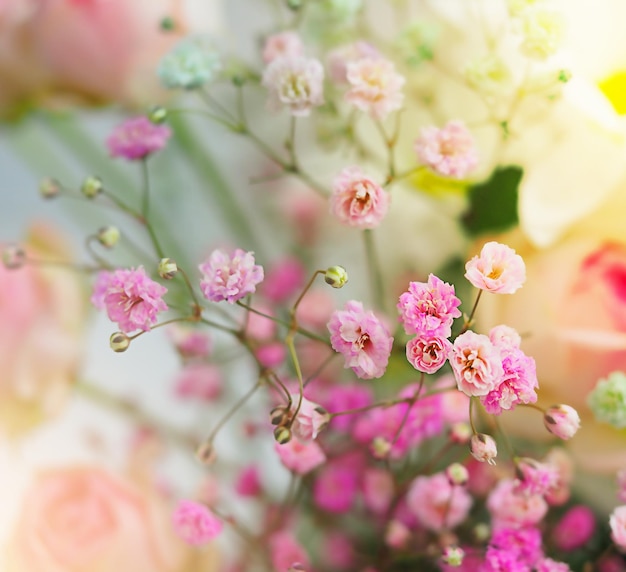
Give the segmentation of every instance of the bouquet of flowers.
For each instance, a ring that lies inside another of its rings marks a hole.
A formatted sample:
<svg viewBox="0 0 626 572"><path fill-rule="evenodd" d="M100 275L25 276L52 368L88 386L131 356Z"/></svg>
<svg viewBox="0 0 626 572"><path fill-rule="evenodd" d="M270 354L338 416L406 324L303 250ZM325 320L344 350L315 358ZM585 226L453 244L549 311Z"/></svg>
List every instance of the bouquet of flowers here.
<svg viewBox="0 0 626 572"><path fill-rule="evenodd" d="M626 139L624 74L619 58L577 43L581 28L611 38L620 31L610 18L624 7L606 0L593 20L584 1L561 5L555 0L284 0L203 4L205 20L177 2L42 1L0 4L0 68L7 87L0 95L5 117L13 120L11 144L40 176L40 197L68 207L75 235L85 236L82 258L50 224L34 224L27 238L4 243L0 276L3 380L0 407L10 513L0 565L8 571L365 571L452 570L555 572L626 570L626 311L626 239L623 228ZM81 444L50 455L46 434ZM84 348L86 307L90 305L97 332ZM119 109L84 110L115 103Z"/></svg>

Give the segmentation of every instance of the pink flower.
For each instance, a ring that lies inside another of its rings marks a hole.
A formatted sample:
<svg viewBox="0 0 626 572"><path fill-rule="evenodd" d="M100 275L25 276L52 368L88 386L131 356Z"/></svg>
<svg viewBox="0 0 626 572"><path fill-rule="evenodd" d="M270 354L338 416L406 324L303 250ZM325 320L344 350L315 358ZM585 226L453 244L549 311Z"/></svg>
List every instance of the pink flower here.
<svg viewBox="0 0 626 572"><path fill-rule="evenodd" d="M183 358L190 359L206 358L211 353L212 345L210 336L206 333L197 329L185 327L178 324L172 324L167 330L170 338L176 349Z"/></svg>
<svg viewBox="0 0 626 572"><path fill-rule="evenodd" d="M588 507L584 505L577 505L570 508L561 518L552 531L552 539L557 549L564 552L568 552L584 546L594 534L596 527L595 517L593 511Z"/></svg>
<svg viewBox="0 0 626 572"><path fill-rule="evenodd" d="M397 307L400 312L405 331L409 334L428 335L446 338L451 335L451 327L454 319L461 316L461 312L457 309L461 302L455 295L454 286L444 282L434 275L430 274L426 283L420 282L410 282L408 290L400 296Z"/></svg>
<svg viewBox="0 0 626 572"><path fill-rule="evenodd" d="M580 427L580 418L576 410L568 405L561 404L555 405L547 409L544 415L544 425L549 432L564 440L567 440L574 436Z"/></svg>
<svg viewBox="0 0 626 572"><path fill-rule="evenodd" d="M269 36L266 40L262 52L263 61L267 64L280 57L290 57L295 58L304 56L304 45L299 35L293 31L285 31Z"/></svg>
<svg viewBox="0 0 626 572"><path fill-rule="evenodd" d="M356 60L348 63L346 76L350 87L345 96L346 101L362 111L370 113L375 119L383 119L391 112L401 108L404 100L404 95L401 91L406 79L396 72L393 62L381 57L370 57Z"/></svg>
<svg viewBox="0 0 626 572"><path fill-rule="evenodd" d="M335 311L328 324L328 328L331 335L331 344L334 350L344 355L345 362L344 367L352 369L358 377L365 379L378 378L382 376L386 369L393 344L393 340L384 324L371 311L365 312L362 303L355 301L347 301L344 311Z"/></svg>
<svg viewBox="0 0 626 572"><path fill-rule="evenodd" d="M270 341L275 338L277 329L277 323L273 320L258 313L250 311L245 318L246 324L246 335L251 338L257 341ZM270 317L275 317L275 314L271 306L261 303L255 304L254 309Z"/></svg>
<svg viewBox="0 0 626 572"><path fill-rule="evenodd" d="M434 126L424 128L415 143L415 149L420 160L439 175L446 177L463 178L478 164L478 158L474 141L470 133L461 121L450 121L441 129Z"/></svg>
<svg viewBox="0 0 626 572"><path fill-rule="evenodd" d="M369 229L377 227L385 216L389 205L389 194L370 178L364 175L359 167L347 167L340 172L333 182L333 189L330 199L330 212L343 224L361 229Z"/></svg>
<svg viewBox="0 0 626 572"><path fill-rule="evenodd" d="M511 528L516 528L535 525L543 519L548 509L546 501L539 495L527 494L519 491L517 482L512 479L501 479L489 495L487 502L487 508L491 514L494 528L506 527Z"/></svg>
<svg viewBox="0 0 626 572"><path fill-rule="evenodd" d="M221 394L222 388L222 373L219 367L208 363L191 363L182 369L178 374L175 381L175 391L178 397L185 399L197 399L209 402L214 400Z"/></svg>
<svg viewBox="0 0 626 572"><path fill-rule="evenodd" d="M178 505L173 515L173 522L177 533L183 540L189 544L198 546L208 543L219 535L223 528L223 523L204 505L188 500L182 500Z"/></svg>
<svg viewBox="0 0 626 572"><path fill-rule="evenodd" d="M619 550L626 551L626 505L622 505L617 507L616 507L610 516L609 523L611 531L611 538Z"/></svg>
<svg viewBox="0 0 626 572"><path fill-rule="evenodd" d="M373 401L373 396L370 388L362 384L352 383L353 384L334 385L330 388L326 397L322 402L325 404L327 410L332 413L356 409L370 405ZM359 414L347 414L331 418L330 426L332 429L340 431L348 431Z"/></svg>
<svg viewBox="0 0 626 572"><path fill-rule="evenodd" d="M298 293L304 285L306 278L306 270L302 263L295 257L284 257L269 268L266 274L262 287L262 293L264 297L273 302L278 303L284 302Z"/></svg>
<svg viewBox="0 0 626 572"><path fill-rule="evenodd" d="M346 459L339 458L325 465L320 471L313 484L313 499L317 507L325 511L336 514L347 513L351 508L357 495L361 467L350 462L350 458Z"/></svg>
<svg viewBox="0 0 626 572"><path fill-rule="evenodd" d="M505 325L499 325L492 328L489 333L489 337L493 344L503 349L513 350L519 348L521 344L521 337L515 329Z"/></svg>
<svg viewBox="0 0 626 572"><path fill-rule="evenodd" d="M284 362L286 355L286 348L283 342L272 342L259 346L254 352L257 359L262 366L269 368L273 368L277 367Z"/></svg>
<svg viewBox="0 0 626 572"><path fill-rule="evenodd" d="M407 504L422 525L428 529L437 532L449 528L454 528L466 519L472 504L472 498L464 488L451 485L445 473L441 472L430 476L419 476L412 482L407 495Z"/></svg>
<svg viewBox="0 0 626 572"><path fill-rule="evenodd" d="M303 397L298 413L293 422L291 428L294 436L303 442L313 441L318 435L318 433L326 427L330 419L328 412L324 410L321 406ZM291 413L294 413L299 401L299 395L293 393L291 396L292 400Z"/></svg>
<svg viewBox="0 0 626 572"><path fill-rule="evenodd" d="M536 572L572 572L568 564L564 562L559 562L554 560L550 558L543 558L536 563Z"/></svg>
<svg viewBox="0 0 626 572"><path fill-rule="evenodd" d="M262 85L269 90L268 106L270 110L277 111L286 106L293 116L308 116L312 108L324 104L323 87L324 70L322 65L317 59L301 57L288 57L278 57L270 62L263 74Z"/></svg>
<svg viewBox="0 0 626 572"><path fill-rule="evenodd" d="M129 333L139 329L148 331L156 321L158 312L167 310L167 306L161 297L167 292L166 288L150 279L146 274L142 266L136 269L120 269L113 272L100 273L94 287L92 302L97 308L106 308L109 319L117 324L122 332Z"/></svg>
<svg viewBox="0 0 626 572"><path fill-rule="evenodd" d="M526 268L523 260L511 247L493 241L485 244L481 250L480 255L474 256L465 266L466 271L465 276L474 287L493 293L511 294L517 291L523 284L526 278Z"/></svg>
<svg viewBox="0 0 626 572"><path fill-rule="evenodd" d="M362 490L364 505L371 511L376 514L384 514L389 507L393 499L394 491L394 481L391 472L383 468L371 467L366 469L363 475Z"/></svg>
<svg viewBox="0 0 626 572"><path fill-rule="evenodd" d="M468 331L456 337L449 359L459 390L469 396L479 396L486 395L496 387L500 382L504 373L500 351L491 342L487 336Z"/></svg>
<svg viewBox="0 0 626 572"><path fill-rule="evenodd" d="M253 252L246 252L240 249L236 249L233 254L229 255L218 249L214 251L204 263L200 264L199 268L203 275L200 285L202 292L207 299L214 302L226 301L232 304L249 294L254 293L256 289L256 285L262 281L264 277L263 267L255 264Z"/></svg>
<svg viewBox="0 0 626 572"><path fill-rule="evenodd" d="M294 564L301 564L306 570L310 566L310 562L307 553L291 532L286 530L282 530L271 535L269 539L269 547L272 564L274 572L289 572L291 568Z"/></svg>
<svg viewBox="0 0 626 572"><path fill-rule="evenodd" d="M329 70L329 74L333 82L340 84L344 84L348 83L347 74L347 67L349 63L367 58L374 59L380 57L380 52L372 45L364 41L359 41L333 49L328 53L327 60Z"/></svg>
<svg viewBox="0 0 626 572"><path fill-rule="evenodd" d="M558 469L553 465L539 462L530 458L521 458L516 464L517 473L519 478L518 487L518 492L533 495L538 495L543 496L559 484L559 476Z"/></svg>
<svg viewBox="0 0 626 572"><path fill-rule="evenodd" d="M623 502L626 502L626 469L623 469L617 472L616 479L618 487L618 499Z"/></svg>
<svg viewBox="0 0 626 572"><path fill-rule="evenodd" d="M239 472L235 485L235 490L240 496L249 497L257 496L262 492L258 468L254 465L248 465Z"/></svg>
<svg viewBox="0 0 626 572"><path fill-rule="evenodd" d="M165 125L159 125L152 123L146 116L139 116L125 121L116 127L106 141L109 152L112 157L121 157L130 160L143 159L152 153L164 148L171 134L170 128Z"/></svg>
<svg viewBox="0 0 626 572"><path fill-rule="evenodd" d="M406 349L407 359L415 369L422 372L432 374L439 370L445 363L453 345L445 338L433 336L419 336L407 342Z"/></svg>
<svg viewBox="0 0 626 572"><path fill-rule="evenodd" d="M411 538L411 532L405 524L398 520L393 520L389 521L385 533L385 542L387 546L397 549L402 549L406 547Z"/></svg>
<svg viewBox="0 0 626 572"><path fill-rule="evenodd" d="M486 555L486 568L481 568L481 572L497 572L504 570L530 571L537 561L543 557L541 531L534 527L530 526L522 528L502 528L494 531ZM516 563L513 568L507 567L503 568L496 565L504 562Z"/></svg>
<svg viewBox="0 0 626 572"><path fill-rule="evenodd" d="M326 461L326 457L320 446L314 441L303 443L297 439L292 439L287 443L282 445L275 443L275 449L278 454L283 465L290 470L300 475L303 475L315 469Z"/></svg>

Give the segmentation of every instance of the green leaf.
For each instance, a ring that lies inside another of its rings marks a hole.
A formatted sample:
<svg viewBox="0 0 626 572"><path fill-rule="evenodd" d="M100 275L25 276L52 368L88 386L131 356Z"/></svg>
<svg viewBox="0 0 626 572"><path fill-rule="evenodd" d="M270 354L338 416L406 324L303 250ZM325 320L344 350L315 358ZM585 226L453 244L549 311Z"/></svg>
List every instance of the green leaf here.
<svg viewBox="0 0 626 572"><path fill-rule="evenodd" d="M469 207L462 217L462 224L469 235L473 237L492 232L502 232L518 224L518 214L517 210L518 198L518 189L523 173L522 167L510 166L497 169L488 181L472 186L468 190Z"/></svg>

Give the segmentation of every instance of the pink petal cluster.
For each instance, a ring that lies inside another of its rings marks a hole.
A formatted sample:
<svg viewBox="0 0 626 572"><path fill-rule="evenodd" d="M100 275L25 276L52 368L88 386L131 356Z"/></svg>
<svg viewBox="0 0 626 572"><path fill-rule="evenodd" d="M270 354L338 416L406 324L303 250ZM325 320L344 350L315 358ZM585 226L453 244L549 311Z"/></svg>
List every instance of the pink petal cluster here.
<svg viewBox="0 0 626 572"><path fill-rule="evenodd" d="M365 407L373 403L373 394L369 387L362 384L354 383L348 384L334 385L330 388L323 402L329 412L332 413ZM350 414L342 415L332 418L330 426L333 430L345 432L349 431L354 422L358 418L358 414Z"/></svg>
<svg viewBox="0 0 626 572"><path fill-rule="evenodd" d="M523 259L511 248L506 245L491 240L483 246L479 255L475 256L467 262L465 267L466 271L465 276L474 287L490 292L502 294L512 294L522 286L526 279L526 268Z"/></svg>
<svg viewBox="0 0 626 572"><path fill-rule="evenodd" d="M315 505L325 511L336 514L346 513L351 509L355 501L359 487L361 469L361 464L353 462L353 456L341 457L330 462L321 469L313 484L313 498Z"/></svg>
<svg viewBox="0 0 626 572"><path fill-rule="evenodd" d="M386 327L371 311L365 311L361 302L352 300L347 302L343 310L338 310L333 313L328 324L332 348L343 355L345 362L344 367L352 369L358 377L365 379L378 378L382 376L386 369L393 344L393 340Z"/></svg>
<svg viewBox="0 0 626 572"><path fill-rule="evenodd" d="M232 304L249 294L254 293L257 285L264 279L263 267L256 265L253 252L246 252L237 248L232 255L226 253L218 249L213 252L206 261L198 266L202 274L200 285L203 295L209 300L215 302L226 301Z"/></svg>
<svg viewBox="0 0 626 572"><path fill-rule="evenodd" d="M272 534L269 539L269 546L271 561L273 566L272 570L276 572L290 572L295 564L301 565L305 570L309 570L310 562L309 557L304 549L291 532L287 530L282 530Z"/></svg>
<svg viewBox="0 0 626 572"><path fill-rule="evenodd" d="M406 350L407 359L412 366L419 371L430 374L434 373L440 369L448 359L448 355L452 348L452 345L447 338L435 336L419 336L407 341Z"/></svg>
<svg viewBox="0 0 626 572"><path fill-rule="evenodd" d="M478 157L472 135L461 121L450 121L442 128L431 126L422 129L419 137L415 143L415 150L421 162L426 165L439 175L459 179L463 178L477 166Z"/></svg>
<svg viewBox="0 0 626 572"><path fill-rule="evenodd" d="M296 439L292 439L287 443L282 445L277 443L275 445L275 449L279 456L281 461L286 468L300 475L303 475L315 469L326 461L326 457L320 446L314 441L304 443Z"/></svg>
<svg viewBox="0 0 626 572"><path fill-rule="evenodd" d="M559 484L559 475L557 467L553 465L539 462L530 458L523 458L516 463L518 478L518 492L526 494L543 496Z"/></svg>
<svg viewBox="0 0 626 572"><path fill-rule="evenodd" d="M296 57L279 57L271 61L263 73L262 84L269 92L268 108L273 111L278 111L283 107L287 107L293 116L308 116L313 108L324 103L323 88L324 71L321 62L314 58Z"/></svg>
<svg viewBox="0 0 626 572"><path fill-rule="evenodd" d="M191 363L182 369L176 377L175 384L175 391L177 396L184 399L196 399L209 402L220 396L222 389L222 372L220 368L214 364L204 363Z"/></svg>
<svg viewBox="0 0 626 572"><path fill-rule="evenodd" d="M609 523L611 531L611 538L619 550L626 552L626 505L622 505L617 507L616 507L610 516Z"/></svg>
<svg viewBox="0 0 626 572"><path fill-rule="evenodd" d="M293 31L285 31L269 36L265 41L262 54L263 61L267 64L280 57L300 57L304 55L304 45L299 34Z"/></svg>
<svg viewBox="0 0 626 572"><path fill-rule="evenodd" d="M380 52L372 45L364 41L358 41L353 43L341 46L332 50L328 53L327 60L329 70L329 74L333 82L340 84L348 84L347 73L348 64L366 58L374 59L380 57Z"/></svg>
<svg viewBox="0 0 626 572"><path fill-rule="evenodd" d="M200 545L208 543L219 535L224 527L222 521L213 514L205 505L187 500L182 500L178 505L173 515L173 524L178 535L187 543L193 545Z"/></svg>
<svg viewBox="0 0 626 572"><path fill-rule="evenodd" d="M485 557L485 562L480 572L500 572L504 570L530 572L543 557L541 531L534 526L519 528L502 528L495 531L490 541Z"/></svg>
<svg viewBox="0 0 626 572"><path fill-rule="evenodd" d="M552 540L558 550L565 552L572 551L585 545L594 534L596 527L596 521L593 511L588 507L584 505L575 505L568 510L561 518L552 531Z"/></svg>
<svg viewBox="0 0 626 572"><path fill-rule="evenodd" d="M149 155L164 148L171 134L169 126L153 124L145 115L128 119L116 127L105 141L111 157L121 157L130 160L143 159Z"/></svg>
<svg viewBox="0 0 626 572"><path fill-rule="evenodd" d="M394 478L388 470L376 467L370 467L365 470L363 474L362 489L363 501L366 507L373 513L383 515L387 511L393 500L395 489Z"/></svg>
<svg viewBox="0 0 626 572"><path fill-rule="evenodd" d="M318 435L320 431L326 427L329 422L330 418L329 414L320 405L309 400L303 396L297 416L294 419L291 428L293 435L302 442L306 442L314 440ZM296 394L291 394L292 404L290 412L295 413L300 397Z"/></svg>
<svg viewBox="0 0 626 572"><path fill-rule="evenodd" d="M254 465L248 465L241 470L238 475L235 484L235 490L240 496L247 497L254 497L259 495L262 491L259 472L258 468Z"/></svg>
<svg viewBox="0 0 626 572"><path fill-rule="evenodd" d="M572 571L568 564L564 562L559 562L554 560L550 558L544 558L536 563L536 572L572 572Z"/></svg>
<svg viewBox="0 0 626 572"><path fill-rule="evenodd" d="M360 110L369 113L376 119L384 119L388 114L401 108L404 100L404 95L401 91L405 83L405 78L396 71L393 62L381 57L370 57L356 60L348 63L346 77L350 86L349 90L345 96L346 101Z"/></svg>
<svg viewBox="0 0 626 572"><path fill-rule="evenodd" d="M406 334L428 335L447 338L451 335L451 327L454 319L462 315L458 308L461 303L460 299L455 296L454 286L444 282L435 275L430 274L427 282L410 282L408 290L401 295L397 305Z"/></svg>
<svg viewBox="0 0 626 572"><path fill-rule="evenodd" d="M411 484L406 499L409 508L417 518L421 525L430 530L437 532L449 528L453 528L462 523L467 516L472 505L472 498L464 488L451 485L445 473L441 472L430 476L419 476Z"/></svg>
<svg viewBox="0 0 626 572"><path fill-rule="evenodd" d="M295 257L285 257L273 264L267 271L262 287L262 293L265 298L272 302L281 303L296 295L304 285L307 277L304 265Z"/></svg>
<svg viewBox="0 0 626 572"><path fill-rule="evenodd" d="M119 269L112 272L101 272L96 279L91 300L94 306L99 309L106 309L109 319L117 324L122 332L128 333L138 330L148 331L156 323L158 313L167 310L167 306L162 297L168 289L149 278L142 266L135 269Z"/></svg>
<svg viewBox="0 0 626 572"><path fill-rule="evenodd" d="M334 180L332 193L330 197L330 212L343 224L361 229L371 229L376 227L381 223L387 212L390 200L389 195L384 189L367 176L357 167L347 167L341 171Z"/></svg>
<svg viewBox="0 0 626 572"><path fill-rule="evenodd" d="M487 507L491 515L494 529L503 528L517 528L529 526L534 526L542 520L548 510L548 506L542 495L528 494L519 491L517 481L513 479L501 479L487 498Z"/></svg>
<svg viewBox="0 0 626 572"><path fill-rule="evenodd" d="M178 324L172 324L167 330L169 338L181 356L186 359L200 359L208 357L212 349L212 342L210 337L207 333L194 328L185 327Z"/></svg>
<svg viewBox="0 0 626 572"><path fill-rule="evenodd" d="M455 339L449 359L459 390L469 396L485 396L501 382L504 373L501 354L498 348L492 343L488 337L482 334L477 334L470 330L460 335Z"/></svg>

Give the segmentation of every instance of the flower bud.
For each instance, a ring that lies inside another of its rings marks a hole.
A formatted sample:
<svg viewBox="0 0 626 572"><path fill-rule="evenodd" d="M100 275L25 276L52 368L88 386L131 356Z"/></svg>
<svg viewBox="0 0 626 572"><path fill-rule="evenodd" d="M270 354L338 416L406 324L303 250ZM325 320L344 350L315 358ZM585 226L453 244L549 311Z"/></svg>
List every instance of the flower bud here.
<svg viewBox="0 0 626 572"><path fill-rule="evenodd" d="M375 458L382 459L386 458L390 451L392 446L390 442L386 438L382 437L375 437L371 444L371 451Z"/></svg>
<svg viewBox="0 0 626 572"><path fill-rule="evenodd" d="M446 546L443 551L441 558L444 563L450 566L455 567L461 566L463 562L465 556L465 552L460 547L456 546Z"/></svg>
<svg viewBox="0 0 626 572"><path fill-rule="evenodd" d="M40 181L39 189L41 196L47 199L56 197L59 193L61 189L61 186L59 182L52 178L45 178Z"/></svg>
<svg viewBox="0 0 626 572"><path fill-rule="evenodd" d="M453 424L450 428L450 438L454 443L463 444L468 443L472 435L472 431L471 427L468 423L462 422L458 422Z"/></svg>
<svg viewBox="0 0 626 572"><path fill-rule="evenodd" d="M120 236L120 232L118 228L114 226L102 227L98 232L97 237L98 242L103 246L107 248L112 248L118 243Z"/></svg>
<svg viewBox="0 0 626 572"><path fill-rule="evenodd" d="M495 458L497 455L497 448L495 440L491 436L482 433L478 434L474 434L470 441L470 451L473 457L482 462L487 462L492 465L495 465Z"/></svg>
<svg viewBox="0 0 626 572"><path fill-rule="evenodd" d="M117 353L121 353L126 351L129 347L131 342L130 338L122 332L114 332L110 337L110 346L113 351Z"/></svg>
<svg viewBox="0 0 626 572"><path fill-rule="evenodd" d="M90 199L95 197L101 192L103 187L101 179L95 176L90 176L84 180L81 186L81 191L83 195Z"/></svg>
<svg viewBox="0 0 626 572"><path fill-rule="evenodd" d="M482 543L488 540L491 536L491 530L490 526L485 523L479 523L474 526L473 531L473 535L477 542Z"/></svg>
<svg viewBox="0 0 626 572"><path fill-rule="evenodd" d="M178 272L178 268L176 263L173 259L169 258L163 258L159 263L158 268L158 272L161 278L168 280L174 278Z"/></svg>
<svg viewBox="0 0 626 572"><path fill-rule="evenodd" d="M168 16L161 18L160 24L159 26L162 31L168 32L173 31L176 27L175 22L173 18L169 16Z"/></svg>
<svg viewBox="0 0 626 572"><path fill-rule="evenodd" d="M205 465L209 465L213 463L216 458L216 454L213 445L211 441L205 441L197 447L195 454L196 459L201 463Z"/></svg>
<svg viewBox="0 0 626 572"><path fill-rule="evenodd" d="M547 409L544 415L544 425L549 432L564 440L570 439L576 433L580 427L580 418L576 410L568 405L561 404L555 405Z"/></svg>
<svg viewBox="0 0 626 572"><path fill-rule="evenodd" d="M274 407L270 412L270 420L273 425L279 426L284 425L288 422L289 418L289 411L287 407L282 405Z"/></svg>
<svg viewBox="0 0 626 572"><path fill-rule="evenodd" d="M295 562L289 567L287 572L307 572L306 568L300 563L299 562Z"/></svg>
<svg viewBox="0 0 626 572"><path fill-rule="evenodd" d="M469 478L469 473L466 467L459 463L453 463L447 467L445 472L449 482L453 486L462 486L466 484Z"/></svg>
<svg viewBox="0 0 626 572"><path fill-rule="evenodd" d="M291 430L285 426L278 426L274 431L274 437L277 442L282 445L287 443L291 440L292 434Z"/></svg>
<svg viewBox="0 0 626 572"><path fill-rule="evenodd" d="M16 245L10 245L5 247L2 253L2 261L6 269L18 269L22 267L26 261L26 253L20 246Z"/></svg>
<svg viewBox="0 0 626 572"><path fill-rule="evenodd" d="M303 0L286 0L287 7L292 10L295 11L299 10L302 6Z"/></svg>
<svg viewBox="0 0 626 572"><path fill-rule="evenodd" d="M325 273L324 278L326 283L337 289L341 288L347 283L348 279L348 275L346 270L341 266L337 265L328 268Z"/></svg>
<svg viewBox="0 0 626 572"><path fill-rule="evenodd" d="M148 118L152 123L156 124L160 124L164 123L167 119L168 113L167 109L161 106L152 107L148 113Z"/></svg>

